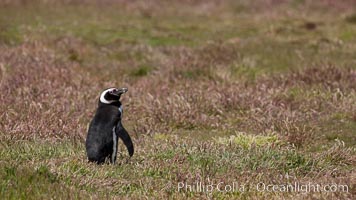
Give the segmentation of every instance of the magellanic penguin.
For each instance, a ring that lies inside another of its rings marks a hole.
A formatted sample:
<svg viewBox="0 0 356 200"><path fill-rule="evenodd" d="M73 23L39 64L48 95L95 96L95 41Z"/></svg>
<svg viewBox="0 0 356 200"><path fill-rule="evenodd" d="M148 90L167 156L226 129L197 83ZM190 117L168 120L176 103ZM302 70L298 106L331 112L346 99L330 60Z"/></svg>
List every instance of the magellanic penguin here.
<svg viewBox="0 0 356 200"><path fill-rule="evenodd" d="M103 164L107 158L110 162L114 164L116 160L118 143L118 138L121 138L127 148L130 157L134 154L134 149L132 141L128 133L122 125L121 121L123 112L123 108L120 100L120 96L129 90L126 88L116 89L118 88L109 88L102 92L99 99L98 107L96 111L95 115L90 124L86 141L86 149L89 162L94 162L98 164Z"/></svg>

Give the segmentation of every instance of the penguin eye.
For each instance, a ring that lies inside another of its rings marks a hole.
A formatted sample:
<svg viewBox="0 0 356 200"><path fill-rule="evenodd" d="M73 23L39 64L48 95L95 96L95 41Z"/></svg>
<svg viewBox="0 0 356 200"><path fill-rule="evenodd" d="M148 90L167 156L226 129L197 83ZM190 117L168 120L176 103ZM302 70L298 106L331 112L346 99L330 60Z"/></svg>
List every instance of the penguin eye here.
<svg viewBox="0 0 356 200"><path fill-rule="evenodd" d="M114 88L113 90L109 91L109 95L110 94L114 95L116 91Z"/></svg>

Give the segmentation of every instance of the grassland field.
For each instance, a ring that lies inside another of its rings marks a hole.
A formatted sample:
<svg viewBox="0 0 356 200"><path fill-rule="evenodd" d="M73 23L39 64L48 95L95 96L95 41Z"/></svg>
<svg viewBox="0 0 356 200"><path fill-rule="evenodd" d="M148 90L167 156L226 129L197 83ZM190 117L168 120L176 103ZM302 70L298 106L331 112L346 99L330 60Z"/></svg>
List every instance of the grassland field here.
<svg viewBox="0 0 356 200"><path fill-rule="evenodd" d="M356 199L356 1L310 0L221 0L186 0L180 1L158 0L139 1L119 0L2 0L0 7L0 199ZM88 125L96 109L99 94L105 87L129 87L129 92L122 97L124 108L123 123L133 139L136 152L130 159L123 145L119 144L118 164L114 165L107 164L98 166L87 162L84 144ZM295 184L306 185L336 186L334 191L261 191L256 189L256 184L275 185L280 189L283 185ZM216 190L218 183L221 190L232 184L239 185L229 192ZM205 185L205 189L198 188L197 184ZM216 189L207 191L210 184Z"/></svg>

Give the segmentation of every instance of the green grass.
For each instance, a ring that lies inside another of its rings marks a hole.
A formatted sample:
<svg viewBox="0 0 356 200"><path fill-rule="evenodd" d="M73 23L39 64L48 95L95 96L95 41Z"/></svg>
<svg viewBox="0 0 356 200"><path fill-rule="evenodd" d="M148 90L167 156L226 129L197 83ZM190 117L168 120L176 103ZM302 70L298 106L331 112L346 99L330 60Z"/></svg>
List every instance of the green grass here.
<svg viewBox="0 0 356 200"><path fill-rule="evenodd" d="M8 166L2 169L3 173L1 175L1 194L2 198L9 199L35 199L58 198L82 198L86 196L80 194L79 190L74 193L68 187L61 183L59 181L48 169L47 166L42 166L36 170L26 167L20 167Z"/></svg>
<svg viewBox="0 0 356 200"><path fill-rule="evenodd" d="M0 43L3 44L12 45L16 45L22 43L23 39L21 34L19 30L19 28L15 27L2 27L2 29L0 32Z"/></svg>
<svg viewBox="0 0 356 200"><path fill-rule="evenodd" d="M138 77L145 76L149 74L153 67L145 65L141 65L143 66L139 66L138 69L133 70L131 73L132 76Z"/></svg>
<svg viewBox="0 0 356 200"><path fill-rule="evenodd" d="M320 155L316 158L310 154L299 153L296 149L289 145L276 143L276 138L259 136L251 141L249 148L241 144L242 139L232 138L238 142L219 144L224 140L199 142L173 136L158 135L154 137L143 137L143 143L136 143L136 156L129 160L123 147L119 162L116 166L108 165L98 166L86 162L83 144L72 141L52 142L43 142L39 141L18 143L10 148L2 146L0 150L2 159L1 166L1 173L2 185L1 196L12 199L17 198L23 199L27 196L34 198L83 198L89 195L98 195L101 199L107 196L135 197L146 196L155 197L174 196L179 198L189 194L177 191L177 183L184 180L191 182L195 181L191 175L198 174L203 182L212 179L227 181L236 180L251 184L266 180L261 175L268 173L286 173L297 176L313 173L312 177L317 176L325 166L347 170L351 167L347 157L353 150L341 146L330 150L329 154ZM236 195L246 198L256 195L255 190ZM228 197L231 193L221 194L216 191L213 195ZM250 175L242 180L238 177L246 173ZM335 157L335 153L344 154L343 157ZM205 194L194 194L195 197L200 196L205 196ZM243 144L247 144L245 138ZM260 177L256 181L255 176ZM23 154L33 155L30 157ZM240 138L244 137L241 133Z"/></svg>

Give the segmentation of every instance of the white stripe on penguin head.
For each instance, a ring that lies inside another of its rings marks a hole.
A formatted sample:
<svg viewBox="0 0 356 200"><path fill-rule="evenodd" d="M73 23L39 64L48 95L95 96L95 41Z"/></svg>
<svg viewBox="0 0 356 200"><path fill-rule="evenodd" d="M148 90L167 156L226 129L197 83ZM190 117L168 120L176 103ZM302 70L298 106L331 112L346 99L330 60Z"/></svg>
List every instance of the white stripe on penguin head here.
<svg viewBox="0 0 356 200"><path fill-rule="evenodd" d="M109 100L105 99L105 97L106 93L114 90L116 88L110 88L106 90L101 93L100 98L100 102L106 104L110 104L116 101L114 100Z"/></svg>

